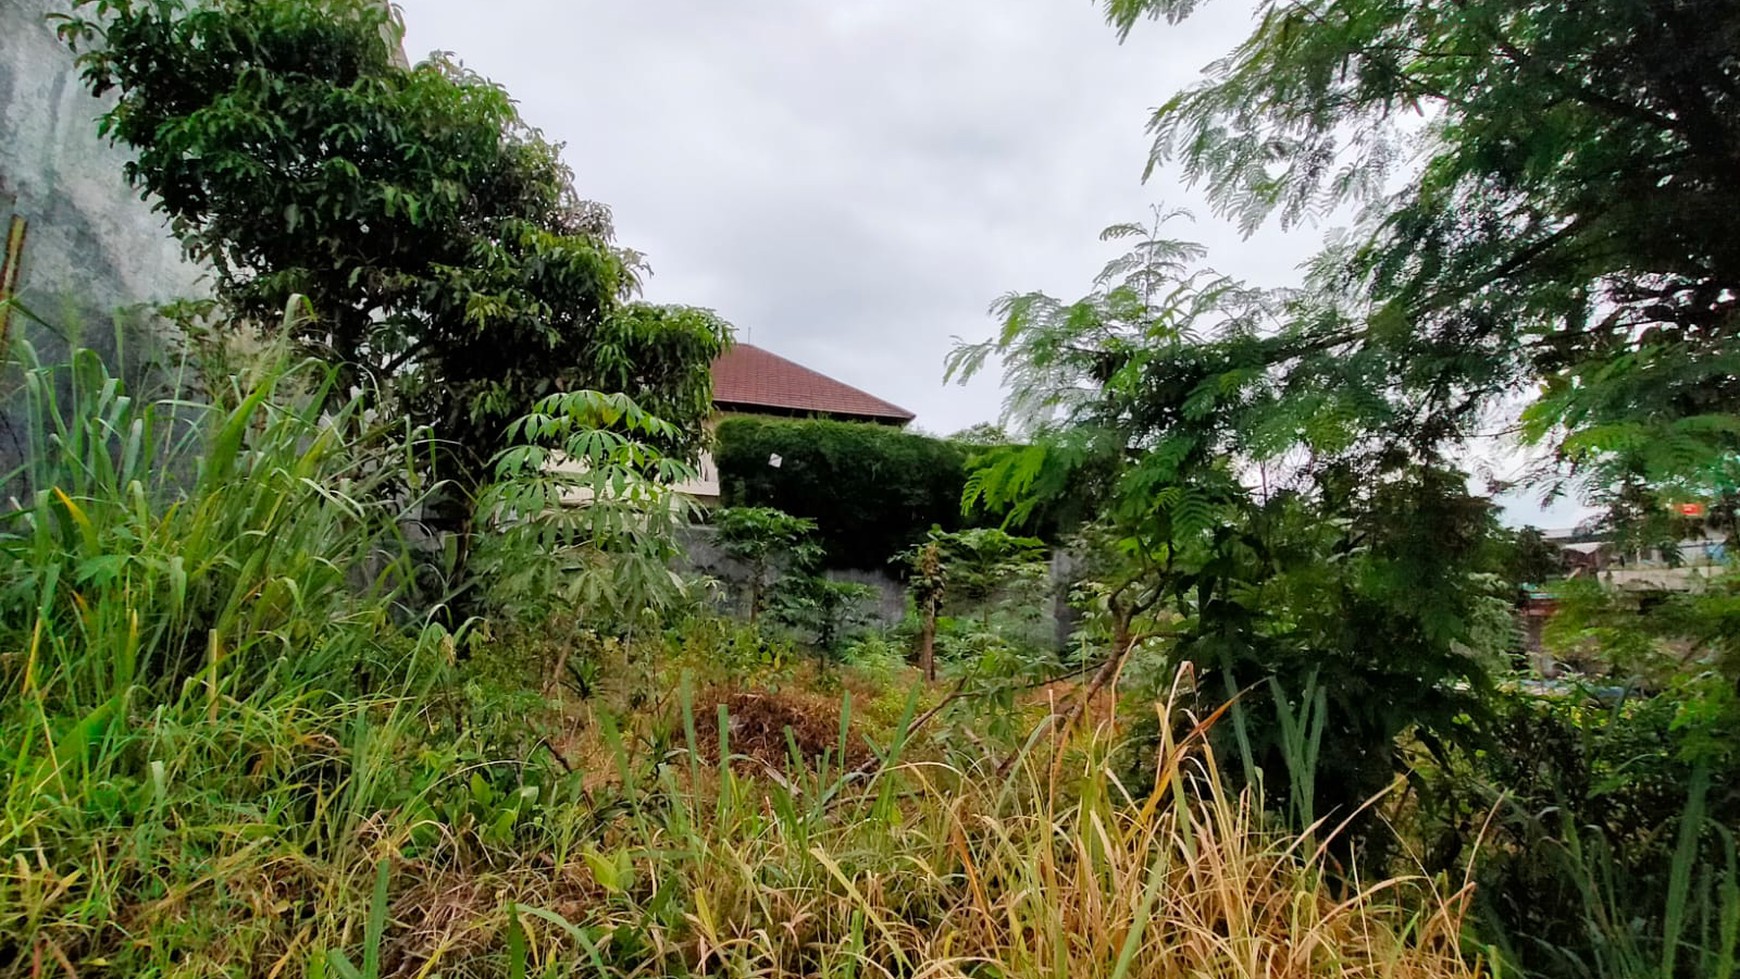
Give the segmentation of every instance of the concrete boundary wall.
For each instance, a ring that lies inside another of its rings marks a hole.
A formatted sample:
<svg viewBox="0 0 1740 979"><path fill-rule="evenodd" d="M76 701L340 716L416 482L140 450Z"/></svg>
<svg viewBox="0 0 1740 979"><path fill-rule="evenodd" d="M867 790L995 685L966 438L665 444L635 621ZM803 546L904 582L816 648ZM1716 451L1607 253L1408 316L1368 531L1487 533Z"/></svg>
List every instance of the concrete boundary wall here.
<svg viewBox="0 0 1740 979"><path fill-rule="evenodd" d="M681 572L705 575L719 580L726 588L728 603L748 578L748 568L726 556L715 542L715 529L698 525L685 529L681 541L684 557L679 566ZM892 566L885 569L830 569L825 574L831 579L867 585L876 591L876 624L883 629L897 627L905 617L907 603L906 586ZM1080 564L1066 552L1056 551L1050 561L1051 599L1041 618L1049 623L1056 649L1064 649L1079 620L1077 613L1068 605L1068 588Z"/></svg>

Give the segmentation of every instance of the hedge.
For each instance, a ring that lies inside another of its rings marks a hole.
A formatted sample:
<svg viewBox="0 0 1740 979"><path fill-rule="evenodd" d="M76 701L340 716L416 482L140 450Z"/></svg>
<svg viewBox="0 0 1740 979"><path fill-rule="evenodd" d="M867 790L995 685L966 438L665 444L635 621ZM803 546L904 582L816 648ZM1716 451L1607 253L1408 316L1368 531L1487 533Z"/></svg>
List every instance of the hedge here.
<svg viewBox="0 0 1740 979"><path fill-rule="evenodd" d="M795 420L731 417L718 424L716 455L724 503L733 506L770 506L816 521L830 567L872 569L883 568L895 554L920 540L933 525L950 531L964 526L960 503L966 476L966 464L975 447L873 424L815 420ZM769 464L774 455L781 457L779 467Z"/></svg>

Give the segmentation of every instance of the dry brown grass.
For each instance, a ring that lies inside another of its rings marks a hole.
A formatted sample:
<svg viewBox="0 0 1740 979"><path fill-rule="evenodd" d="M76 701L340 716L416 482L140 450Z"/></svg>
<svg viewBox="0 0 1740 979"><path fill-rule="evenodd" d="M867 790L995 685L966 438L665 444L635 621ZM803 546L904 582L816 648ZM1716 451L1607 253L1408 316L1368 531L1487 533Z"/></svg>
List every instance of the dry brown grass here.
<svg viewBox="0 0 1740 979"><path fill-rule="evenodd" d="M1468 889L1446 891L1423 879L1339 880L1324 865L1323 833L1308 838L1277 831L1245 795L1228 795L1201 743L1169 746L1162 754L1157 790L1147 798L1128 798L1105 764L1107 745L1090 734L1057 784L1050 758L1021 766L1008 783L928 763L897 766L879 774L841 806L806 798L798 780L721 779L715 795L657 799L662 818L639 824L650 836L615 836L600 858L620 857L635 868L633 883L599 891L605 897L569 921L595 929L606 964L626 974L688 972L737 976L1066 976L1075 979L1181 979L1185 977L1370 977L1380 979L1461 979L1481 972L1459 945ZM557 925L521 914L536 965L581 954ZM644 959L612 961L617 936L632 934ZM682 913L661 919L652 906L660 894L681 894Z"/></svg>
<svg viewBox="0 0 1740 979"><path fill-rule="evenodd" d="M728 717L727 743L732 754L745 756L745 760L779 771L786 769L794 750L807 764L828 755L836 768L840 765L842 700L838 697L797 690L743 690L721 689L703 694L694 706L695 726L701 752L717 751L719 743L719 707L724 707ZM844 746L846 767L857 767L872 756L861 735L854 729L849 731Z"/></svg>

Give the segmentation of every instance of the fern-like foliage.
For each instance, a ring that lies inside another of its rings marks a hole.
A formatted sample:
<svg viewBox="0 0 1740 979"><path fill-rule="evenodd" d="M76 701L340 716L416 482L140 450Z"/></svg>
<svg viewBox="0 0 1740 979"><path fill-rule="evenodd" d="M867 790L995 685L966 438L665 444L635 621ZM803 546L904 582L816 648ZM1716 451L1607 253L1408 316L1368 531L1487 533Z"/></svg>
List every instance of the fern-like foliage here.
<svg viewBox="0 0 1740 979"><path fill-rule="evenodd" d="M1311 441L1347 442L1376 420L1391 446L1413 447L1419 456L1454 448L1495 411L1529 390L1541 392L1525 422L1534 441L1551 446L1621 528L1659 521L1663 503L1696 494L1732 510L1728 474L1740 446L1729 430L1740 410L1740 251L1730 217L1740 206L1740 56L1740 6L1728 0L1535 2L1518 0L1261 0L1249 36L1154 113L1151 166L1172 165L1205 190L1217 212L1249 231L1268 220L1292 225L1352 209L1360 215L1351 234L1327 247L1311 268L1312 289L1335 302L1304 301L1287 317L1299 340L1335 354L1283 364L1282 386L1319 391L1335 416L1310 425ZM1177 22L1200 6L1200 0L1104 0L1107 19L1126 38L1144 18ZM1389 411L1374 413L1363 392L1388 389ZM1291 428L1275 420L1264 433L1266 445L1290 438Z"/></svg>
<svg viewBox="0 0 1740 979"><path fill-rule="evenodd" d="M1449 736L1459 719L1478 712L1477 693L1507 631L1492 626L1510 596L1495 573L1496 524L1490 505L1469 495L1464 477L1406 436L1420 424L1385 352L1361 341L1354 317L1324 289L1265 293L1198 267L1201 247L1160 237L1172 214L1161 212L1150 225L1115 225L1105 236L1133 247L1106 267L1089 294L1070 303L1039 293L1008 295L993 308L1002 326L993 340L958 348L949 366L954 376L969 376L997 358L1005 369L1006 422L1022 439L977 455L962 503L1020 522L1063 497L1089 498L1095 516L1078 545L1087 569L1078 589L1090 628L1117 653L1142 636L1147 652L1194 664L1205 709L1260 681L1297 691L1314 682L1325 691L1323 721L1337 746L1325 752L1306 810L1350 809L1395 774L1397 737L1411 730ZM1240 748L1227 750L1278 790L1287 786L1280 707L1256 704L1236 711Z"/></svg>

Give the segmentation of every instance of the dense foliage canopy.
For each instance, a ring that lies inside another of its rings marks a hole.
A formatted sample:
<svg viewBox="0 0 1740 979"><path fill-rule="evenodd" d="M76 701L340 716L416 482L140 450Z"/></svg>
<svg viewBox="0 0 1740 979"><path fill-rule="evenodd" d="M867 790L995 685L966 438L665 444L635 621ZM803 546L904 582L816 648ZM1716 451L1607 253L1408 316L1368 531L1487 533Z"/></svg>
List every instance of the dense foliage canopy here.
<svg viewBox="0 0 1740 979"><path fill-rule="evenodd" d="M292 295L308 296L315 316L295 321L298 341L341 367L348 382L396 394L398 408L435 431L447 476L468 493L484 480L511 422L548 394L584 388L623 393L674 426L669 447L686 458L698 451L711 398L708 365L727 339L729 328L705 311L627 303L637 284L639 256L613 245L608 209L579 197L557 147L523 121L506 92L442 55L408 68L398 50L399 28L385 5L368 0L126 0L77 4L61 31L78 48L91 91L116 96L101 128L135 154L127 176L167 219L191 256L213 268L219 296L235 311L269 327Z"/></svg>
<svg viewBox="0 0 1740 979"><path fill-rule="evenodd" d="M1177 164L1248 230L1274 215L1291 224L1353 205L1361 215L1353 233L1319 259L1307 297L1298 297L1272 333L1212 343L1201 356L1225 360L1219 403L1247 401L1256 379L1286 378L1282 394L1297 419L1322 411L1353 413L1373 438L1425 454L1491 426L1492 412L1528 397L1523 430L1588 476L1589 495L1625 524L1661 523L1659 501L1732 492L1739 436L1740 249L1726 219L1740 201L1740 63L1734 55L1740 5L1727 0L1589 2L1325 0L1265 0L1252 35L1208 70L1207 79L1166 102L1153 116L1154 164ZM1143 16L1182 20L1201 0L1107 0L1108 15L1126 35Z"/></svg>
<svg viewBox="0 0 1740 979"><path fill-rule="evenodd" d="M728 505L770 507L813 520L829 564L840 567L881 568L901 550L922 538L934 526L956 530L962 523L960 500L966 479L965 465L974 450L949 441L882 426L823 420L776 420L733 416L719 423L717 458L724 497Z"/></svg>
<svg viewBox="0 0 1740 979"><path fill-rule="evenodd" d="M1255 684L1273 683L1275 695L1241 703L1224 735L1235 739L1249 775L1261 770L1300 814L1352 811L1406 764L1393 748L1404 731L1441 738L1479 705L1469 694L1485 687L1493 658L1509 644L1509 599L1498 579L1503 557L1492 544L1496 523L1489 505L1470 496L1461 473L1396 452L1321 461L1299 460L1300 447L1358 437L1345 416L1318 417L1314 427L1288 425L1278 392L1305 379L1294 378L1264 389L1232 357L1263 346L1287 299L1196 268L1200 246L1163 237L1164 213L1152 224L1109 228L1107 238L1134 240L1133 250L1108 265L1092 293L1070 304L1039 293L1009 296L996 305L1005 327L994 340L956 349L950 371L969 376L996 354L1005 364L1009 420L1030 435L1030 443L987 451L970 478L967 498L978 506L1017 517L1064 494L1088 494L1101 516L1084 541L1110 649L1094 684L1109 683L1136 649L1152 647L1171 664L1193 663L1206 702L1218 703ZM1321 754L1305 767L1289 734L1297 698L1316 698Z"/></svg>

